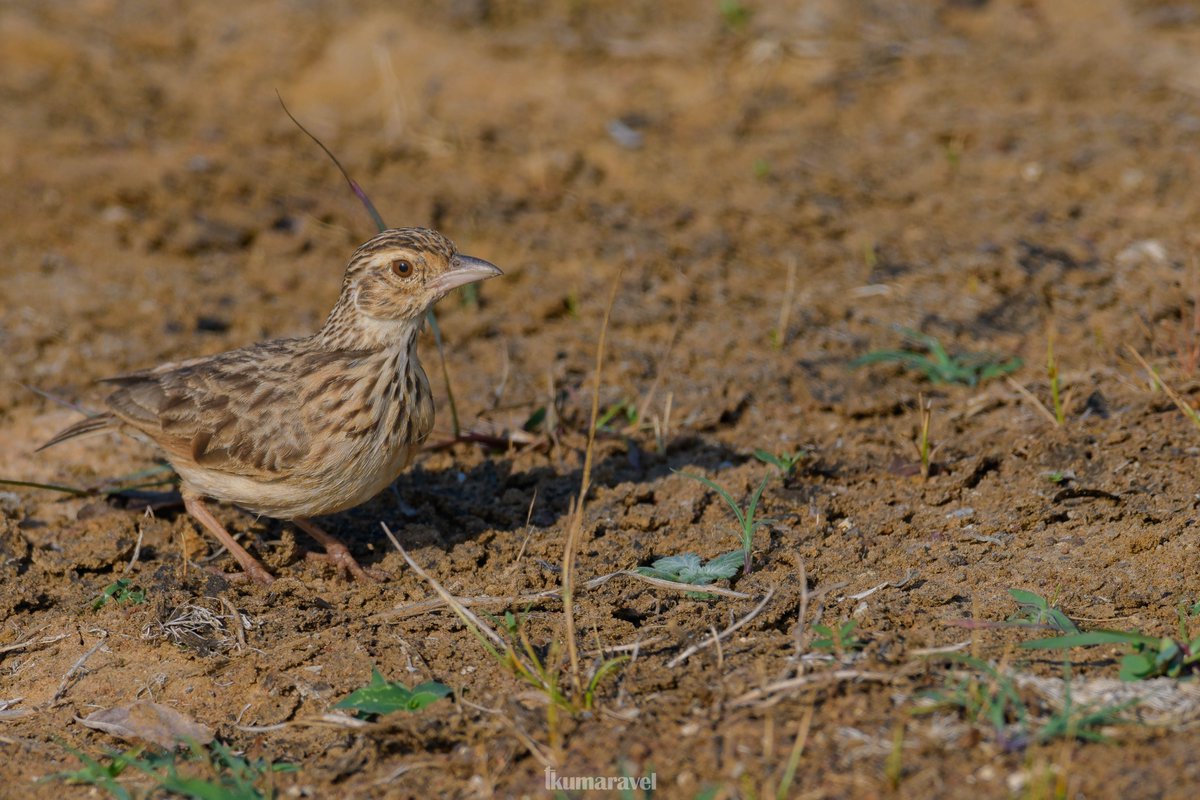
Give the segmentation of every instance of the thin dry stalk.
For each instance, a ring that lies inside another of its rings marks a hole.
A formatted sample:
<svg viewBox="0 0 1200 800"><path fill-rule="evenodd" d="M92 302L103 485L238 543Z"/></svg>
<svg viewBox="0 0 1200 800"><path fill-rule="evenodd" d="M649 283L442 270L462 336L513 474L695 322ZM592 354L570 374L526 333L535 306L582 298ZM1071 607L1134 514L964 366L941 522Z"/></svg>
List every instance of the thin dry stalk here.
<svg viewBox="0 0 1200 800"><path fill-rule="evenodd" d="M688 648L666 664L668 668L673 668L686 661L692 655L701 650L718 643L746 625L757 616L772 598L776 588L772 587L760 602L750 613L727 628L718 635Z"/></svg>
<svg viewBox="0 0 1200 800"><path fill-rule="evenodd" d="M750 599L751 595L712 585L687 584L646 576L631 570L623 570L592 578L579 587L586 590L593 589L617 577L626 577L658 587L688 593L708 593L738 599ZM480 606L506 606L527 605L545 600L555 600L561 598L561 589L551 589L538 592L519 595L497 596L453 597L463 607ZM430 612L448 606L444 599L436 598L407 604L371 617L371 622L399 618L408 618Z"/></svg>
<svg viewBox="0 0 1200 800"><path fill-rule="evenodd" d="M661 381L663 371L663 365L667 363L677 341L683 315L677 312L676 317L669 335L667 344L662 354L657 361L654 368L655 374L650 387L639 405L636 412L638 423L647 418L650 406Z"/></svg>
<svg viewBox="0 0 1200 800"><path fill-rule="evenodd" d="M786 344L787 328L794 299L798 266L798 259L792 254L788 260L788 267L783 300L776 329L773 336L773 344L776 349L781 349Z"/></svg>
<svg viewBox="0 0 1200 800"><path fill-rule="evenodd" d="M486 637L496 647L502 651L509 650L508 643L489 626L449 592L431 575L412 559L398 541L387 525L381 522L381 526L391 542L415 573L429 584L448 607L471 629L478 631L480 635Z"/></svg>
<svg viewBox="0 0 1200 800"><path fill-rule="evenodd" d="M69 633L57 634L59 635L45 637L38 639L31 637L19 642L13 643L8 645L0 646L0 655L10 652L26 649L30 649L42 646L59 641L71 635Z"/></svg>
<svg viewBox="0 0 1200 800"><path fill-rule="evenodd" d="M1041 414L1053 425L1057 427L1059 423L1053 412L1048 409L1043 402L1025 387L1010 376L1006 376L1006 380L1012 388L1018 391L1021 395L1032 403L1034 410Z"/></svg>
<svg viewBox="0 0 1200 800"><path fill-rule="evenodd" d="M800 659L805 650L807 637L806 633L807 629L805 623L809 602L809 592L807 586L807 578L805 565L802 558L799 565L801 594L799 610L796 628L794 636L797 660L798 664L801 664Z"/></svg>
<svg viewBox="0 0 1200 800"><path fill-rule="evenodd" d="M618 271L612 285L597 344L594 373L592 401L587 444L582 473L580 491L569 526L562 564L562 595L566 638L573 688L577 696L583 692L583 682L580 667L574 615L574 588L576 556L582 536L587 495L589 490L594 450L606 337L612 311L624 269Z"/></svg>
<svg viewBox="0 0 1200 800"><path fill-rule="evenodd" d="M815 703L810 701L798 726L796 740L790 753L784 775L779 785L776 795L777 800L783 800L789 796L791 787L803 753L811 727L812 720L815 712Z"/></svg>
<svg viewBox="0 0 1200 800"><path fill-rule="evenodd" d="M533 534L533 531L530 524L537 497L538 490L536 486L527 511L527 516L525 524L527 533L511 568L514 572L518 567L523 557L527 546Z"/></svg>
<svg viewBox="0 0 1200 800"><path fill-rule="evenodd" d="M830 672L822 672L800 676L773 683L761 688L750 691L731 701L731 707L740 707L754 704L793 690L810 686L854 680L892 683L899 677L889 673L852 670L838 670Z"/></svg>
<svg viewBox="0 0 1200 800"><path fill-rule="evenodd" d="M1160 386L1176 406L1196 427L1200 430L1200 413L1183 399L1173 388L1166 384L1156 371L1141 355L1132 345L1127 345L1128 350L1147 371L1155 382Z"/></svg>
<svg viewBox="0 0 1200 800"><path fill-rule="evenodd" d="M65 694L73 677L77 675L92 656L105 645L108 635L108 631L100 630L100 639L76 661L64 676L57 690L51 700L51 704L57 703Z"/></svg>
<svg viewBox="0 0 1200 800"><path fill-rule="evenodd" d="M122 577L129 574L139 559L144 537L145 524L147 520L154 520L153 507L147 506L142 519L138 525L138 535L134 550L130 561L126 566L122 573Z"/></svg>

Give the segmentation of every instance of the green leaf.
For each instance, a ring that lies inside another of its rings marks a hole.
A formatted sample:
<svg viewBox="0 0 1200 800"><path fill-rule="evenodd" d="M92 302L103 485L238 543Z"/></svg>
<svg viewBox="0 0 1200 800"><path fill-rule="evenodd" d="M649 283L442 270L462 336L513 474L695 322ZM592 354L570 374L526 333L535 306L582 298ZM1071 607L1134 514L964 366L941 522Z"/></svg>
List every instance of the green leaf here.
<svg viewBox="0 0 1200 800"><path fill-rule="evenodd" d="M1105 644L1117 644L1142 645L1157 648L1159 638L1133 632L1106 630L1101 629L1093 631L1025 642L1021 646L1025 649L1065 649L1083 646L1091 646Z"/></svg>
<svg viewBox="0 0 1200 800"><path fill-rule="evenodd" d="M388 682L377 670L373 669L371 682L366 686L355 691L336 704L334 708L355 710L368 714L385 714L400 710L420 710L441 698L449 695L453 691L447 686L435 681L423 683L411 690L399 682Z"/></svg>
<svg viewBox="0 0 1200 800"><path fill-rule="evenodd" d="M102 607L111 599L119 603L126 603L139 604L145 601L145 591L139 587L133 586L131 579L121 578L103 589L101 595L92 603L91 610L97 610Z"/></svg>
<svg viewBox="0 0 1200 800"><path fill-rule="evenodd" d="M1048 603L1043 597L1033 592L1017 589L1009 588L1008 592L1019 604L1032 606L1041 609L1048 609Z"/></svg>

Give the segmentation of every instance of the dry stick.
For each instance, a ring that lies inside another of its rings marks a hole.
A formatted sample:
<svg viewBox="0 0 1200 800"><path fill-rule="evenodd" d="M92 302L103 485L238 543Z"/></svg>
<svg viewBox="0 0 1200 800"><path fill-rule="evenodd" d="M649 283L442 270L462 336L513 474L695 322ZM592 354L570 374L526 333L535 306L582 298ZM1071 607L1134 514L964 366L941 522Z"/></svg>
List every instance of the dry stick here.
<svg viewBox="0 0 1200 800"><path fill-rule="evenodd" d="M660 384L665 365L669 359L677 342L682 320L682 314L678 312L675 321L669 334L667 345L655 365L655 374L650 387L636 411L639 426L647 415L655 394Z"/></svg>
<svg viewBox="0 0 1200 800"><path fill-rule="evenodd" d="M574 614L574 578L576 557L582 534L587 495L589 490L599 405L599 400L606 336L617 292L624 269L619 269L612 285L597 344L590 421L579 495L569 527L563 558L561 583L565 630L573 687L577 696L582 692L582 686Z"/></svg>
<svg viewBox="0 0 1200 800"><path fill-rule="evenodd" d="M801 558L799 566L801 589L801 594L799 611L796 630L794 637L796 650L797 664L797 669L801 669L803 665L800 659L804 652L806 636L805 620L807 615L809 600L809 592L807 586L807 579L806 570L803 558Z"/></svg>
<svg viewBox="0 0 1200 800"><path fill-rule="evenodd" d="M688 584L650 577L631 570L622 570L593 578L581 585L582 589L593 589L617 577L628 577L658 587L689 593L707 593L738 599L750 599L751 595L712 585ZM561 598L561 589L550 589L539 592L520 595L498 596L454 597L455 602L465 607L474 606L531 604L542 600ZM431 599L407 604L373 616L368 621L378 621L395 618L406 618L433 611L448 605L443 599Z"/></svg>
<svg viewBox="0 0 1200 800"><path fill-rule="evenodd" d="M1034 395L1025 387L1010 376L1006 376L1007 382L1023 396L1032 402L1034 409L1047 418L1050 423L1056 427L1060 427L1058 421L1054 414Z"/></svg>
<svg viewBox="0 0 1200 800"><path fill-rule="evenodd" d="M451 594L433 577L411 558L395 537L386 524L381 522L381 526L389 539L397 550L417 575L425 580L454 612L468 627L478 631L480 636L486 636L497 647L502 651L508 649L508 643L487 625L476 615L468 609Z"/></svg>
<svg viewBox="0 0 1200 800"><path fill-rule="evenodd" d="M796 276L798 267L798 261L793 253L788 260L788 267L783 300L777 325L775 340L774 344L777 349L782 348L786 343L786 333L795 291Z"/></svg>
<svg viewBox="0 0 1200 800"><path fill-rule="evenodd" d="M772 587L758 605L747 615L724 630L717 636L694 645L690 647L667 663L667 668L673 668L687 660L690 656L707 647L717 643L722 639L727 637L745 625L758 615L774 595L776 587Z"/></svg>
<svg viewBox="0 0 1200 800"><path fill-rule="evenodd" d="M1172 388L1159 376L1157 372L1141 355L1137 350L1130 345L1126 345L1128 350L1148 372L1153 380L1160 386L1176 406L1196 427L1200 428L1200 412L1191 406Z"/></svg>
<svg viewBox="0 0 1200 800"><path fill-rule="evenodd" d="M44 637L38 641L32 637L20 642L13 643L8 645L0 646L0 654L41 646L59 641L71 635L68 632L54 636Z"/></svg>
<svg viewBox="0 0 1200 800"><path fill-rule="evenodd" d="M97 642L76 661L64 676L56 692L50 701L53 705L66 693L69 684L71 680L84 665L105 643L108 635L108 631L101 631L102 635Z"/></svg>
<svg viewBox="0 0 1200 800"><path fill-rule="evenodd" d="M122 577L128 575L136 564L139 558L144 536L144 530L145 518L148 514L149 518L153 518L153 510L148 506L142 520L138 525L138 536L130 562L126 566L122 573Z"/></svg>
<svg viewBox="0 0 1200 800"><path fill-rule="evenodd" d="M536 486L527 512L527 518L525 524L527 532L516 557L514 561L513 569L515 570L519 565L522 559L527 546L533 534L533 531L530 525L533 511L536 502L538 491Z"/></svg>
<svg viewBox="0 0 1200 800"><path fill-rule="evenodd" d="M850 680L859 680L889 683L896 681L898 677L889 673L852 670L840 670L836 671L810 674L780 681L746 693L730 702L732 707L746 706L779 693L808 686L827 683L834 683Z"/></svg>

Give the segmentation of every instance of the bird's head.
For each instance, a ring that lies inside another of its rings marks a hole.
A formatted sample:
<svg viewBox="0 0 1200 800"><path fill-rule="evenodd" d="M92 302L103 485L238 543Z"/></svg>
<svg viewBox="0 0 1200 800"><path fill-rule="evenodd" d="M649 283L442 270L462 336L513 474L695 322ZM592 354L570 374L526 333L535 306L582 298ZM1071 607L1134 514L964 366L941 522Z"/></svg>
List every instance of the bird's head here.
<svg viewBox="0 0 1200 800"><path fill-rule="evenodd" d="M373 237L356 250L347 267L339 306L349 302L356 312L378 321L420 321L430 307L454 288L501 275L501 270L488 262L458 253L453 243L439 232L423 228L388 229Z"/></svg>

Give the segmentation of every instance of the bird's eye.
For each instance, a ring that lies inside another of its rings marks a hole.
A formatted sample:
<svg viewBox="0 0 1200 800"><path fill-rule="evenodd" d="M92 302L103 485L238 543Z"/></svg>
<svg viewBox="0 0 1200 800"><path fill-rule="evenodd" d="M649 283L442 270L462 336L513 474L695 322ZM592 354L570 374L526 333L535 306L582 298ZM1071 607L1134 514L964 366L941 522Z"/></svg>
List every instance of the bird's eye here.
<svg viewBox="0 0 1200 800"><path fill-rule="evenodd" d="M391 262L390 266L393 273L400 277L408 277L412 275L413 271L413 266L410 261L403 259L398 259Z"/></svg>

